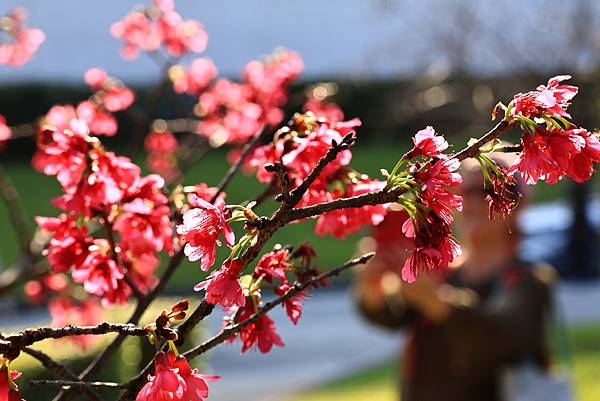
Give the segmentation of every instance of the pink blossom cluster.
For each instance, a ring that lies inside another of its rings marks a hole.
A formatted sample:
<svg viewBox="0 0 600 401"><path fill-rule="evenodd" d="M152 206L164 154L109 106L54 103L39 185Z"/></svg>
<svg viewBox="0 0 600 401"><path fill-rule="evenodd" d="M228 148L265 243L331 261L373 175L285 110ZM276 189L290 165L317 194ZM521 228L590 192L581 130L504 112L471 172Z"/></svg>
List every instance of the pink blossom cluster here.
<svg viewBox="0 0 600 401"><path fill-rule="evenodd" d="M41 229L51 237L45 252L54 273L70 273L74 282L82 285L87 293L99 297L105 306L126 303L131 290L125 281L125 274L143 291L149 288L154 282L154 271L159 266L158 252L173 250L169 202L163 191L164 180L158 175L141 176L141 170L127 158L118 156L104 149L95 138L90 136L85 121L74 119L69 122L69 128L44 127L38 138L38 148L33 160L34 167L48 175L55 175L65 193L52 202L64 212L57 218L39 216L36 220ZM93 236L90 230L94 223L106 227L106 237Z"/></svg>
<svg viewBox="0 0 600 401"><path fill-rule="evenodd" d="M239 259L228 259L219 270L215 270L202 282L197 285L194 289L206 291L206 302L223 306L230 313L224 320L225 325L243 322L253 316L262 305L262 291L263 287L271 288L276 295L281 296L291 289L292 283L289 276L293 275L296 282L302 282L316 273L315 269L310 266L315 251L307 245L303 245L293 252L287 248L273 250L263 255L250 276L250 281L240 282L239 277L243 267ZM242 354L254 347L263 353L269 352L273 346L284 346L283 341L277 333L274 321L266 314L262 314L253 322L247 325L235 336L229 338L227 342L234 342L238 337L242 344ZM304 292L297 292L282 304L291 322L297 324L302 314L302 307L305 296ZM299 261L294 264L293 259Z"/></svg>
<svg viewBox="0 0 600 401"><path fill-rule="evenodd" d="M28 62L33 56L45 39L45 34L39 29L27 28L23 25L26 18L26 13L24 9L20 8L16 8L0 19L0 65L6 65L15 67L20 66Z"/></svg>
<svg viewBox="0 0 600 401"><path fill-rule="evenodd" d="M161 175L167 182L171 182L180 175L180 171L178 167L176 153L179 147L177 138L170 131L151 131L146 137L144 143L144 147L147 152L146 164L151 171Z"/></svg>
<svg viewBox="0 0 600 401"><path fill-rule="evenodd" d="M147 52L155 52L162 48L172 57L180 57L190 52L200 53L206 49L208 37L202 25L197 21L183 18L175 9L173 0L154 0L151 5L134 10L122 19L111 26L111 32L114 37L123 40L124 44L120 54L126 59L132 59L138 56L140 50Z"/></svg>
<svg viewBox="0 0 600 401"><path fill-rule="evenodd" d="M173 83L173 88L176 93L184 93L193 96L200 96L202 92L206 89L217 76L218 71L216 66L210 58L201 57L193 60L188 67L186 67L179 65L171 67L169 75Z"/></svg>
<svg viewBox="0 0 600 401"><path fill-rule="evenodd" d="M303 62L297 53L289 50L279 50L262 61L254 60L247 64L243 72L243 79L241 83L237 83L224 78L219 79L200 94L196 112L202 119L198 127L198 132L210 139L213 144L218 145L225 143L232 144L244 143L266 126L274 127L284 119L282 107L287 102L289 85L299 76L303 68Z"/></svg>
<svg viewBox="0 0 600 401"><path fill-rule="evenodd" d="M415 190L411 191L415 199L407 204L417 206L409 210L409 218L403 223L402 230L406 237L413 239L414 246L402 269L402 277L405 281L412 282L416 279L420 271L438 271L443 269L459 255L461 251L457 241L452 234L453 212L462 210L462 198L449 189L462 183L462 178L458 171L460 163L457 159L449 159L443 152L448 148L448 144L443 137L438 135L432 127L426 127L413 137L414 148L407 153L406 157L414 162L414 174Z"/></svg>
<svg viewBox="0 0 600 401"><path fill-rule="evenodd" d="M92 134L111 136L117 134L118 124L113 113L127 109L135 101L135 93L116 78L110 76L103 70L96 68L92 68L85 73L84 80L94 92L90 98L81 102L75 107L68 105L54 105L45 116L45 123L60 130L69 129L69 125L75 119L83 120Z"/></svg>
<svg viewBox="0 0 600 401"><path fill-rule="evenodd" d="M571 118L567 111L570 101L578 93L578 87L559 84L571 76L564 75L551 78L546 86L541 85L534 91L516 95L509 109L514 119L520 123L524 131L521 140L523 150L516 161L510 169L511 173L517 171L521 173L526 183L535 184L539 179L553 184L567 176L578 182L584 182L591 178L594 171L594 162L600 162L600 142L597 134L576 126L564 118Z"/></svg>
<svg viewBox="0 0 600 401"><path fill-rule="evenodd" d="M273 174L265 170L263 166L270 163L280 163L284 166L293 187L300 185L330 148L333 141L340 143L345 136L361 125L360 120L340 121L318 118L310 112L303 115L296 115L290 128L278 131L272 143L256 148L246 162L246 169L250 171L255 170L258 180L269 184L273 178ZM377 191L383 187L384 183L354 171L348 167L352 157L351 150L342 150L334 161L330 162L309 188L300 201L299 206L308 206L326 202L339 198L354 196ZM350 209L342 209L326 213L318 217L315 232L319 235L330 234L338 238L343 238L347 235L358 231L363 225L378 224L385 216L385 207L380 205ZM344 116L336 113L338 118Z"/></svg>
<svg viewBox="0 0 600 401"><path fill-rule="evenodd" d="M175 355L171 350L167 353L161 351L156 354L155 359L155 376L150 375L147 382L136 397L136 401L204 401L208 396L208 387L207 382L219 380L219 376L213 376L200 374L196 368L192 369L184 356Z"/></svg>

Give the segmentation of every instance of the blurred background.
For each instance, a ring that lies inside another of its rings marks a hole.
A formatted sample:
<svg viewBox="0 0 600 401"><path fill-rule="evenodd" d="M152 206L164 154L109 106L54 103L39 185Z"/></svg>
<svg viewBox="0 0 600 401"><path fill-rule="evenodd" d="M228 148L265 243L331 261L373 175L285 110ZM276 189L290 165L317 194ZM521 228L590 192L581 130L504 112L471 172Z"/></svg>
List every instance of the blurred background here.
<svg viewBox="0 0 600 401"><path fill-rule="evenodd" d="M316 83L332 82L326 86L347 117L359 117L362 121L352 166L377 178L380 168L391 168L409 145L415 131L431 124L459 149L471 137L478 137L491 127L490 112L497 101L508 103L515 93L531 90L556 74L571 74L581 91L572 109L573 120L592 130L600 126L600 2L589 0L472 1L468 0L305 0L298 2L267 0L231 0L226 2L179 0L175 4L181 15L202 21L210 37L206 56L211 57L222 75L236 80L245 63L282 46L299 52L306 66L301 82L293 86L288 110L289 114L301 107L304 91L314 90ZM203 363L225 378L213 386L212 400L248 399L351 400L395 400L395 358L403 335L381 332L367 326L355 312L348 290L349 275L340 278L332 288L313 295L297 328L292 326L278 310L274 317L286 347L267 354L239 355L238 345L220 347ZM109 26L129 12L139 2L132 0L79 1L1 0L0 11L2 15L17 5L28 9L28 25L42 29L47 38L32 61L20 69L0 68L0 111L13 126L33 121L55 104L74 103L90 95L81 78L88 68L99 66L134 88L141 103L160 80L161 70L148 56L125 62L119 55L120 42L110 36ZM566 321L571 359L570 368L579 400L600 400L600 374L595 367L600 363L600 308L599 261L597 232L600 220L596 178L583 186L567 181L551 186L540 184L535 189L535 201L524 214L521 224L525 237L522 244L522 257L531 260L544 260L556 266L563 280L558 289L558 301ZM32 228L34 215L57 215L49 201L61 192L54 179L35 172L29 164L36 143L29 137L5 143L1 163L19 191ZM48 323L46 309L28 305L18 291L0 297L0 330ZM328 237L313 240L321 267L336 266L354 254L364 232L341 241ZM204 182L215 186L227 168L225 149L210 153L187 174L186 184ZM18 242L8 221L8 210L0 203L0 271L18 259ZM199 281L199 267L189 264L181 267L168 290L171 297L192 293L190 283ZM228 192L229 202L241 202L261 190L254 177L238 176ZM311 222L283 228L276 242L297 244L314 236ZM108 141L109 146L118 150L130 145L126 133L132 122L122 115L119 134ZM135 366L134 352L140 346L133 344L120 355L126 361L114 377L127 377ZM161 116L168 119L173 93L166 93L160 104ZM202 330L215 331L221 325L217 315ZM127 313L114 310L115 320ZM61 348L66 358L74 351ZM74 360L75 368L84 362Z"/></svg>

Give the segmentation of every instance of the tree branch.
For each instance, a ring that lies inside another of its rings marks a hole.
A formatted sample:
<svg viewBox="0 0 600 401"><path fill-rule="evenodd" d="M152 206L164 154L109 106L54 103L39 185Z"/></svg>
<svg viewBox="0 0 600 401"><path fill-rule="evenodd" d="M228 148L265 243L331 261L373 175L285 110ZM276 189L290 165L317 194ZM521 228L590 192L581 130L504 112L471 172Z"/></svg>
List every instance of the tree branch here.
<svg viewBox="0 0 600 401"><path fill-rule="evenodd" d="M201 344L191 349L183 354L186 358L191 359L204 353L234 335L238 333L244 328L255 321L274 308L292 297L299 292L309 287L322 281L323 279L337 275L346 270L354 266L368 262L376 253L372 252L351 260L336 268L328 270L303 282L295 282L285 294L267 303L246 320L229 326L215 336ZM126 384L127 389L118 400L121 401L132 399L143 385L147 379L147 375L152 373L153 361L145 368ZM201 305L206 303L204 300Z"/></svg>
<svg viewBox="0 0 600 401"><path fill-rule="evenodd" d="M512 127L512 124L507 121L503 119L494 127L475 142L453 155L452 157L460 161L469 158L474 157L478 153L480 148L486 144L492 141Z"/></svg>
<svg viewBox="0 0 600 401"><path fill-rule="evenodd" d="M143 328L131 324L111 323L105 322L94 326L69 326L57 328L51 327L41 327L8 334L3 336L4 340L0 340L0 354L5 353L12 349L22 348L47 339L57 339L70 336L83 335L101 335L111 333L119 333L123 335L134 336L145 336L149 333Z"/></svg>
<svg viewBox="0 0 600 401"><path fill-rule="evenodd" d="M113 388L122 389L126 386L123 384L111 382L88 382L72 380L52 380L40 379L38 380L30 380L30 383L34 386L46 385L50 386L54 386L87 387L92 387Z"/></svg>

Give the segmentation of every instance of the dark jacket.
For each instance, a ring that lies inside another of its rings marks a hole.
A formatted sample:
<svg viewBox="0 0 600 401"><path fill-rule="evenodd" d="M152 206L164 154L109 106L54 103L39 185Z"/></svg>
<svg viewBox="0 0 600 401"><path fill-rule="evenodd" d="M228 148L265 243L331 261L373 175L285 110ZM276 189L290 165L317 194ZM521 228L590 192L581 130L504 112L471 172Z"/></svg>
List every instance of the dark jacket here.
<svg viewBox="0 0 600 401"><path fill-rule="evenodd" d="M502 401L500 393L500 378L503 368L525 361L533 362L546 367L548 363L545 335L545 324L550 305L550 278L554 276L550 267L534 266L516 263L491 280L476 286L469 286L464 283L458 269L448 280L453 295L449 300L453 312L443 323L432 323L401 302L390 302L378 310L367 308L358 295L358 304L363 314L373 323L390 328L407 330L408 339L403 355L403 368L401 374L401 395L403 401Z"/></svg>

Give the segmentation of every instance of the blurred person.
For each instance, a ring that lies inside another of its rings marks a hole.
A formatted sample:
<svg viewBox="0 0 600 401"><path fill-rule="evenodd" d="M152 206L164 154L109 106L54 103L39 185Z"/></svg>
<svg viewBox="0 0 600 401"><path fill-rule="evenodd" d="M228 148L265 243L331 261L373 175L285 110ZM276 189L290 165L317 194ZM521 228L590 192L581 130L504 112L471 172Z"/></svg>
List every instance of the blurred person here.
<svg viewBox="0 0 600 401"><path fill-rule="evenodd" d="M517 185L523 195L519 205L507 219L489 219L481 169L477 163L463 165L463 181L461 192L464 199L463 211L457 216L456 225L464 255L447 271L420 275L414 283L408 284L401 280L401 269L408 255L410 241L403 236L400 228L408 215L403 211L390 211L383 222L374 229L371 240L378 253L355 277L356 299L361 312L374 324L393 329L404 329L407 334L407 342L402 356L401 383L401 397L403 401L503 401L503 373L508 368L527 363L545 370L549 365L549 354L546 338L545 325L551 302L551 288L556 276L553 269L549 265L524 263L518 257L519 235L517 221L521 210L529 197L523 182L517 177ZM505 164L500 158L494 157L496 163Z"/></svg>

